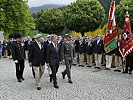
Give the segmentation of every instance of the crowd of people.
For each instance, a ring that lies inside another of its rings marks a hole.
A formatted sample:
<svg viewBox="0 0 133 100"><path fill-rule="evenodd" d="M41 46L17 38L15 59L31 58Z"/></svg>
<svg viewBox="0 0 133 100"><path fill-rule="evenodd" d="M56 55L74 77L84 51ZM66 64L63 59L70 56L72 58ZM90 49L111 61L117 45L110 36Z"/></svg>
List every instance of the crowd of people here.
<svg viewBox="0 0 133 100"><path fill-rule="evenodd" d="M69 84L70 83L71 85L73 82L71 78L71 66L86 67L94 67L98 71L102 70L106 70L110 71L112 67L113 69L114 67L114 71L132 74L133 66L133 52L130 53L126 58L126 63L124 63L119 50L119 45L120 45L119 41L121 40L121 36L118 36L117 44L117 48L116 48L110 52L106 53L104 49L104 45L102 36L97 35L96 37L92 38L87 36L83 37L76 38L76 37L69 35L71 34L66 34L63 36L52 35L48 35L48 36L43 38L41 34L36 34L33 38L27 37L21 37L21 34L17 31L14 36L14 39L9 40L8 42L4 40L2 44L0 41L0 57L3 56L3 58L7 58L7 56L8 56L14 60L16 67L16 76L18 80L18 82L22 82L23 79L24 81L23 73L25 65L24 62L26 58L29 62L29 66L33 68L32 69L33 75L36 81L37 90L40 90L41 88L40 84L42 76L46 65L48 68L50 80L51 84L53 82L55 88L59 88L57 81L56 72L57 74L58 70L60 64L64 64L66 65L66 69L60 74L62 74L62 78L65 79L66 74L67 75Z"/></svg>

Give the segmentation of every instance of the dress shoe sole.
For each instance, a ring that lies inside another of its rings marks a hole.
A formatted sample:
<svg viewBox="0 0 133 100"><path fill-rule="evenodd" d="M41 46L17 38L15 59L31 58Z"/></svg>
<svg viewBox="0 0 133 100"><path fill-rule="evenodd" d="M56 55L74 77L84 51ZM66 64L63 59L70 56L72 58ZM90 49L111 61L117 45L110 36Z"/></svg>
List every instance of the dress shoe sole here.
<svg viewBox="0 0 133 100"><path fill-rule="evenodd" d="M37 87L37 90L41 90L41 87Z"/></svg>

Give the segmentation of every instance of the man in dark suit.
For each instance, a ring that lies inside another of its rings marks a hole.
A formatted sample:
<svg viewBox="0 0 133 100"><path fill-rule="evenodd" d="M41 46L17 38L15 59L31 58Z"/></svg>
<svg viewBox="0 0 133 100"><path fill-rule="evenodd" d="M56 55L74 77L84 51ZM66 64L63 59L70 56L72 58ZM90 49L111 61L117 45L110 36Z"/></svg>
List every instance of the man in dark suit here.
<svg viewBox="0 0 133 100"><path fill-rule="evenodd" d="M70 70L72 65L73 55L73 50L71 42L71 36L69 34L65 34L65 40L63 44L62 45L61 50L61 54L63 61L62 59L62 63L65 63L66 65L66 69L62 72L62 76L64 80L65 78L66 73L68 77L68 82L72 84L71 75L71 71Z"/></svg>
<svg viewBox="0 0 133 100"><path fill-rule="evenodd" d="M87 67L92 67L92 63L93 57L92 52L93 54L93 45L92 38L88 38L88 40L86 44L86 49L87 63Z"/></svg>
<svg viewBox="0 0 133 100"><path fill-rule="evenodd" d="M94 67L100 69L101 65L102 53L104 53L104 46L103 41L99 35L98 35L96 40L95 40L93 44L94 46L93 47L93 51L95 55L95 61L96 67Z"/></svg>
<svg viewBox="0 0 133 100"><path fill-rule="evenodd" d="M28 52L29 64L31 66L33 66L33 69L35 73L35 77L37 88L37 90L40 90L41 89L40 82L42 76L44 72L46 59L45 60L46 54L46 47L44 43L43 44L43 39L40 37L43 35L39 34L36 34L38 35L34 36L35 40L36 41L32 43L29 47L29 54Z"/></svg>
<svg viewBox="0 0 133 100"><path fill-rule="evenodd" d="M114 71L122 72L120 71L122 71L122 57L120 52L119 49L121 39L121 35L118 36L117 44L117 48L115 50L115 67L116 67Z"/></svg>
<svg viewBox="0 0 133 100"><path fill-rule="evenodd" d="M23 75L24 67L25 53L24 47L24 43L22 43L21 34L22 33L16 32L14 33L14 37L16 40L17 41L13 43L12 48L12 56L16 66L16 76L18 80L18 82L22 82L20 81L24 80Z"/></svg>
<svg viewBox="0 0 133 100"><path fill-rule="evenodd" d="M79 43L79 50L78 48L79 52L78 50L79 54L79 66L85 67L84 66L84 58L86 47L85 40L84 42L82 37L81 36Z"/></svg>
<svg viewBox="0 0 133 100"><path fill-rule="evenodd" d="M50 76L50 81L51 83L53 79L53 83L55 88L59 88L59 86L57 84L57 80L56 73L58 72L59 64L59 63L61 59L59 49L60 46L59 45L57 42L58 40L57 41L58 37L56 35L52 35L51 38L52 43L49 44L47 48L46 58L46 62L48 66L49 65L51 69L52 73Z"/></svg>

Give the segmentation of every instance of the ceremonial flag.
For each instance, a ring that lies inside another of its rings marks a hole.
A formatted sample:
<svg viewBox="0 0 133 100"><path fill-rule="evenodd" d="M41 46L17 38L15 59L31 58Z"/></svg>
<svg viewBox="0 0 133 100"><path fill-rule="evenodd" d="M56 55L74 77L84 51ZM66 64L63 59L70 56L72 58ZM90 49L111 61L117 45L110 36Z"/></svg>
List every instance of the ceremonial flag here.
<svg viewBox="0 0 133 100"><path fill-rule="evenodd" d="M104 48L106 53L108 53L116 48L117 46L118 31L115 20L115 1L113 0L110 6L109 16L107 29L105 34L104 41Z"/></svg>
<svg viewBox="0 0 133 100"><path fill-rule="evenodd" d="M119 50L124 60L125 58L133 49L132 35L130 21L128 12L127 10L126 14L123 28L122 39L120 42L120 46Z"/></svg>

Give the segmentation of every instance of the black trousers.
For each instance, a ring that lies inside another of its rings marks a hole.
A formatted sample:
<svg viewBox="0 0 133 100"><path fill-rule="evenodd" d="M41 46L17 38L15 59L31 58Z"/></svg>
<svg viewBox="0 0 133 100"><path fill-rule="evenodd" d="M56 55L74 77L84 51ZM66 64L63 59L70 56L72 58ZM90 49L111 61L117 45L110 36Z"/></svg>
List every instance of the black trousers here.
<svg viewBox="0 0 133 100"><path fill-rule="evenodd" d="M52 74L53 84L57 84L57 80L56 73L58 72L59 64L59 63L54 64L56 65L50 64L50 67L52 72L51 76Z"/></svg>
<svg viewBox="0 0 133 100"><path fill-rule="evenodd" d="M65 77L66 73L69 80L70 78L71 80L71 71L70 71L72 64L72 60L65 59L67 60L65 60L66 68L63 73Z"/></svg>
<svg viewBox="0 0 133 100"><path fill-rule="evenodd" d="M125 72L129 72L127 71L131 72L133 69L133 56L128 55L126 58L126 65Z"/></svg>
<svg viewBox="0 0 133 100"><path fill-rule="evenodd" d="M22 78L23 76L24 66L25 68L24 64L24 60L18 60L18 63L16 63L16 76L18 80Z"/></svg>

